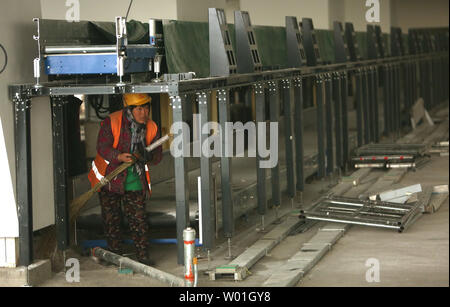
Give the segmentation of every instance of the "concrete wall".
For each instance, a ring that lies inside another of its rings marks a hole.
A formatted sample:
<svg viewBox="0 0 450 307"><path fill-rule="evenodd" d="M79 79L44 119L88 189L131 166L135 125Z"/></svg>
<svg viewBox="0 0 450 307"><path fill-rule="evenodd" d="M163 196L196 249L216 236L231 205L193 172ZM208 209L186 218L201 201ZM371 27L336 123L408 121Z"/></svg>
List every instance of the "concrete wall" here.
<svg viewBox="0 0 450 307"><path fill-rule="evenodd" d="M227 5L227 0L177 0L177 19L185 21L195 21L208 22L208 8L212 7L225 9ZM227 21L230 22L228 19L227 17Z"/></svg>
<svg viewBox="0 0 450 307"><path fill-rule="evenodd" d="M28 83L33 82L33 59L37 54L37 45L32 37L36 32L35 23L31 22L33 17L40 17L41 10L39 1L29 0L2 0L0 14L0 41L6 49L8 54L8 64L6 69L0 76L0 111L4 132L8 158L14 190L16 185L15 164L14 129L13 105L8 99L8 85L16 83ZM32 182L33 202L33 224L35 230L45 227L54 223L53 170L52 140L50 103L48 98L33 99L31 113Z"/></svg>
<svg viewBox="0 0 450 307"><path fill-rule="evenodd" d="M421 0L392 0L392 22L393 26L401 27L404 33L406 33L408 28L421 27L449 27L449 0L431 0L425 2Z"/></svg>
<svg viewBox="0 0 450 307"><path fill-rule="evenodd" d="M114 21L115 16L125 16L129 5L130 1L120 0L79 0L80 20L97 21ZM177 19L177 0L134 0L128 16L129 20L133 19L138 21L147 22L149 18L168 19ZM66 7L66 0L40 0L42 8L42 18L47 19L65 19L66 13L70 7Z"/></svg>
<svg viewBox="0 0 450 307"><path fill-rule="evenodd" d="M366 31L368 22L366 20L366 13L369 8L365 6L366 0L337 0L344 3L345 11L345 22L352 22L356 31ZM370 24L380 25L383 32L390 32L391 22L391 0L379 0L380 6L380 23L372 23Z"/></svg>
<svg viewBox="0 0 450 307"><path fill-rule="evenodd" d="M240 6L241 10L249 12L253 25L285 26L285 16L295 16L299 21L304 17L312 18L314 23L314 27L318 29L328 29L330 23L329 18L329 0L285 0L281 1L265 0L240 0Z"/></svg>

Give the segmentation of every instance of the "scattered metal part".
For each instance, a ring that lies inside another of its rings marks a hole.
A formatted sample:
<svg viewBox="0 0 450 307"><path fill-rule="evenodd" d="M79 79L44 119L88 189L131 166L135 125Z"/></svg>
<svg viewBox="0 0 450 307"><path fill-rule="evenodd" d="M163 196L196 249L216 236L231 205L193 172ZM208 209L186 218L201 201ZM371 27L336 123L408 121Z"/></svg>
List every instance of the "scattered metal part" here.
<svg viewBox="0 0 450 307"><path fill-rule="evenodd" d="M412 219L415 219L417 215L421 213L423 209L422 203L418 202L411 204L397 204L388 202L368 200L364 200L341 197L323 197L313 204L310 209L301 212L303 216L307 219L327 221L370 226L396 229L401 232L412 223Z"/></svg>

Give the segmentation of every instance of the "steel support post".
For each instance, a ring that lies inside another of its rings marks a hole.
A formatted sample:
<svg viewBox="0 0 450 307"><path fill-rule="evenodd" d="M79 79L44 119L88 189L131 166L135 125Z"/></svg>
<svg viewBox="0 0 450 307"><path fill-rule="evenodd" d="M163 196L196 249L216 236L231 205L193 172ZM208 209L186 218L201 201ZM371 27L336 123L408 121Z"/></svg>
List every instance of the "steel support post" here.
<svg viewBox="0 0 450 307"><path fill-rule="evenodd" d="M269 93L270 111L270 121L275 123L279 123L280 106L279 99L278 86L277 82L273 81L269 81L268 84ZM277 207L281 205L281 198L280 179L279 164L277 160L277 164L271 170L272 197L272 202L273 206ZM276 143L276 148L271 148L271 153L275 149L279 154L279 140ZM270 138L272 136L269 131ZM278 140L279 133L277 137Z"/></svg>
<svg viewBox="0 0 450 307"><path fill-rule="evenodd" d="M391 85L390 89L391 103L391 109L392 113L391 114L391 124L392 132L396 133L397 131L397 107L396 90L397 86L396 85L396 80L395 65L392 65L390 71L390 79Z"/></svg>
<svg viewBox="0 0 450 307"><path fill-rule="evenodd" d="M371 118L370 113L369 85L369 81L367 69L363 69L362 74L362 85L363 105L364 133L364 144L369 144L370 142L371 129L371 124L370 120Z"/></svg>
<svg viewBox="0 0 450 307"><path fill-rule="evenodd" d="M374 131L374 142L378 143L380 138L379 117L379 112L378 91L378 82L379 78L378 69L377 67L373 67L373 90L374 88L373 97L373 110L374 120L373 118L374 123L373 127Z"/></svg>
<svg viewBox="0 0 450 307"><path fill-rule="evenodd" d="M230 121L230 107L229 90L225 89L218 90L219 112L219 120L222 133L221 142L221 174L222 202L222 209L223 231L225 238L231 238L234 233L233 201L232 194L232 174L231 169L232 165L231 158L233 156L233 152L229 152L232 147L233 141L233 136L226 133L226 123Z"/></svg>
<svg viewBox="0 0 450 307"><path fill-rule="evenodd" d="M318 152L318 178L320 179L325 177L326 173L326 167L325 138L325 130L324 123L325 125L324 102L324 76L319 74L316 78L316 90L317 96L316 94L317 100L316 104L317 122L317 130Z"/></svg>
<svg viewBox="0 0 450 307"><path fill-rule="evenodd" d="M296 78L293 80L294 102L294 119L295 147L295 159L296 181L296 190L300 192L304 192L304 160L303 137L303 93L302 78Z"/></svg>
<svg viewBox="0 0 450 307"><path fill-rule="evenodd" d="M413 106L417 100L419 96L418 95L418 66L416 61L415 60L412 64L412 68L413 72L412 77L412 100Z"/></svg>
<svg viewBox="0 0 450 307"><path fill-rule="evenodd" d="M332 91L332 83L331 74L325 74L325 79L324 83L325 85L325 102L326 134L326 146L327 164L326 171L327 175L333 173L334 169L334 161L333 138L333 120Z"/></svg>
<svg viewBox="0 0 450 307"><path fill-rule="evenodd" d="M405 105L405 109L409 111L412 105L411 92L411 66L409 62L408 62L403 65L404 69L404 85Z"/></svg>
<svg viewBox="0 0 450 307"><path fill-rule="evenodd" d="M424 104L426 109L429 109L430 103L427 96L427 85L428 79L426 75L426 64L425 60L421 60L420 63L420 97L424 99Z"/></svg>
<svg viewBox="0 0 450 307"><path fill-rule="evenodd" d="M334 124L335 122L334 128L335 132L336 164L337 167L340 168L343 166L342 149L342 103L341 82L340 73L337 72L332 74L332 78L334 109Z"/></svg>
<svg viewBox="0 0 450 307"><path fill-rule="evenodd" d="M390 112L390 97L389 93L390 89L389 67L390 66L387 65L383 66L383 82L384 80L383 87L383 115L384 129L384 133L385 135L389 135L391 131L390 120L391 113Z"/></svg>
<svg viewBox="0 0 450 307"><path fill-rule="evenodd" d="M190 226L189 211L189 191L187 158L190 154L189 133L185 127L185 119L183 115L183 109L185 100L178 96L171 96L170 98L173 114L173 121L174 125L180 125L178 129L175 129L174 138L175 139L181 140L182 147L177 149L181 151L174 157L175 183L176 205L176 219L177 241L177 254L178 264L184 265L184 255L183 230Z"/></svg>
<svg viewBox="0 0 450 307"><path fill-rule="evenodd" d="M51 98L53 143L53 162L54 170L53 174L54 180L54 188L56 235L58 247L59 250L66 250L69 245L70 232L69 227L69 205L67 193L68 164L67 149L67 118L65 110L65 106L67 102L67 96L55 96Z"/></svg>
<svg viewBox="0 0 450 307"><path fill-rule="evenodd" d="M344 71L341 75L341 92L342 100L341 98L342 116L342 161L345 170L349 159L349 140L348 117L348 109L347 105L348 93L348 73Z"/></svg>
<svg viewBox="0 0 450 307"><path fill-rule="evenodd" d="M256 166L257 176L257 192L258 214L265 215L267 209L266 182L266 173L265 169L260 167L260 161L262 161L258 148L259 146L260 138L265 136L261 136L260 125L266 125L265 100L264 83L258 83L254 85L255 97L256 124L257 136Z"/></svg>
<svg viewBox="0 0 450 307"><path fill-rule="evenodd" d="M215 211L213 197L212 163L211 158L201 153L200 161L201 183L201 200L202 222L202 228L203 248L210 249L214 247L215 243L215 235L216 231L215 227L216 223ZM210 110L211 108L210 93L202 92L197 94L200 119L199 128L200 153L202 144L205 142L210 135L211 131L205 134L202 130L202 126L210 121Z"/></svg>
<svg viewBox="0 0 450 307"><path fill-rule="evenodd" d="M369 134L367 138L369 139L369 143L375 142L374 141L374 137L375 139L374 132L374 93L373 80L372 67L368 67L367 70L367 80L368 108L369 115L367 116L369 120Z"/></svg>
<svg viewBox="0 0 450 307"><path fill-rule="evenodd" d="M18 212L19 228L19 265L24 266L30 265L33 261L33 223L32 200L32 177L30 125L30 120L31 98L17 92L13 98L14 108L14 126L16 161L16 199Z"/></svg>
<svg viewBox="0 0 450 307"><path fill-rule="evenodd" d="M295 184L294 165L293 144L294 136L293 138L292 119L291 89L291 80L287 79L282 80L282 97L284 108L284 130L286 158L287 187L287 191L288 195L291 199L295 197Z"/></svg>
<svg viewBox="0 0 450 307"><path fill-rule="evenodd" d="M428 98L430 102L430 110L435 106L434 93L434 85L433 70L432 59L428 59L427 62L427 78L428 86L427 88Z"/></svg>
<svg viewBox="0 0 450 307"><path fill-rule="evenodd" d="M357 136L357 139L358 147L362 146L364 141L363 132L363 98L362 81L361 70L359 69L354 73L356 89L355 95L356 111Z"/></svg>
<svg viewBox="0 0 450 307"><path fill-rule="evenodd" d="M400 95L401 91L400 77L400 73L399 64L395 64L395 71L394 69L395 75L395 83L394 81L395 87L395 99L396 105L395 103L396 109L396 119L395 117L397 136L400 132L401 127L402 125L402 115L401 111L402 111Z"/></svg>

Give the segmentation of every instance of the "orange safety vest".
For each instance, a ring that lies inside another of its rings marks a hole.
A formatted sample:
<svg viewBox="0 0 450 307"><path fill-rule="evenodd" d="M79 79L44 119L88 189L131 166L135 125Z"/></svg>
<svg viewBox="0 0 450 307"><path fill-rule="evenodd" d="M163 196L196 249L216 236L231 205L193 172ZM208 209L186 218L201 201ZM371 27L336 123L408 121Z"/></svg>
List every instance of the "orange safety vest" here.
<svg viewBox="0 0 450 307"><path fill-rule="evenodd" d="M96 157L92 163L92 167L88 175L89 180L91 184L91 187L93 187L103 179L106 175L106 171L108 166L110 162L102 157L97 153ZM114 139L113 148L117 148L119 142L123 111L121 110L109 115L111 122L111 128ZM148 120L146 128L146 146L149 146L152 141L156 136L157 132L157 126L155 122L151 120ZM147 164L145 164L145 169L146 177L148 185L149 193L151 193L151 183L150 178L149 169Z"/></svg>

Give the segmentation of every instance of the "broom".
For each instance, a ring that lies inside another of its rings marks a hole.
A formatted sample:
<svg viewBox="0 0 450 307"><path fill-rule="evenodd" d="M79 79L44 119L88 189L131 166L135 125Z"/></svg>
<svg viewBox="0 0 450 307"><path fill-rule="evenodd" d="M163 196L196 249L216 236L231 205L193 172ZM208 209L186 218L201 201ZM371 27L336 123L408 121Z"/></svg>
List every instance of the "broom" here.
<svg viewBox="0 0 450 307"><path fill-rule="evenodd" d="M69 213L69 223L71 230L79 214L86 204L101 188L109 183L109 182L126 169L131 166L135 163L137 159L133 155L133 161L129 162L124 162L109 174L104 177L105 179L99 182L92 188L78 197L72 200L70 204ZM42 249L42 256L51 258L53 260L55 256L57 251L56 238L56 232L53 230L51 230L43 236L41 243ZM170 135L166 135L159 139L147 147L146 146L146 151L150 152L167 141L168 141Z"/></svg>

